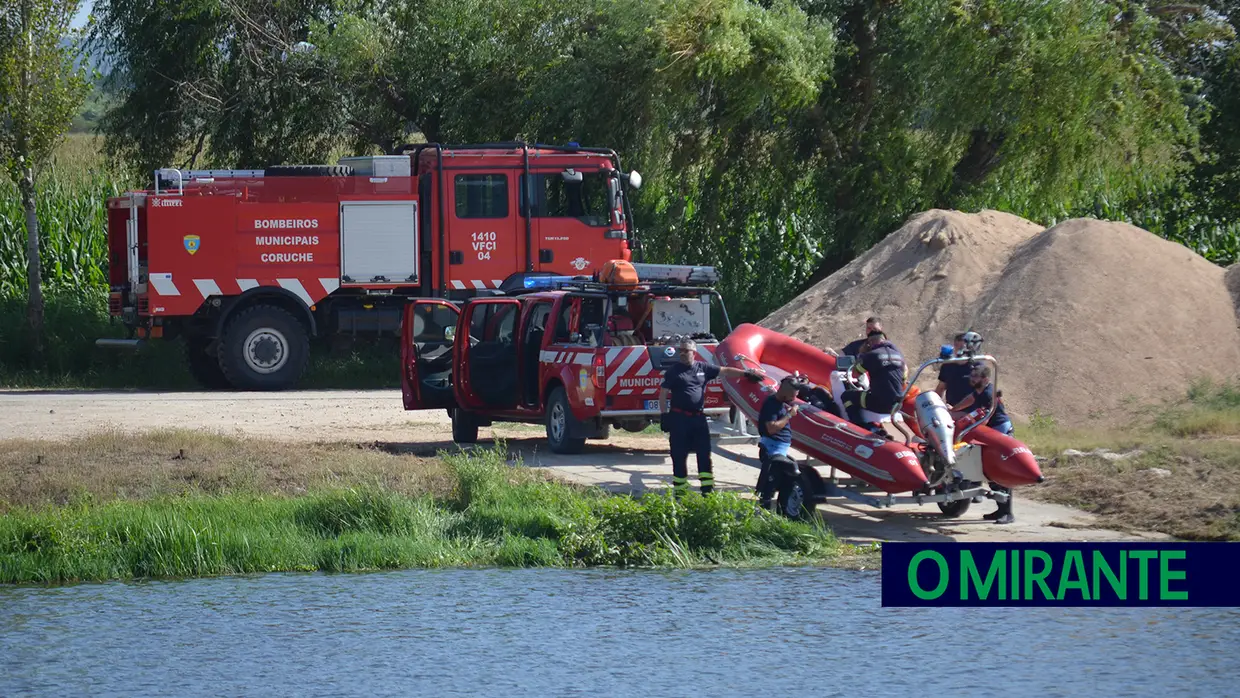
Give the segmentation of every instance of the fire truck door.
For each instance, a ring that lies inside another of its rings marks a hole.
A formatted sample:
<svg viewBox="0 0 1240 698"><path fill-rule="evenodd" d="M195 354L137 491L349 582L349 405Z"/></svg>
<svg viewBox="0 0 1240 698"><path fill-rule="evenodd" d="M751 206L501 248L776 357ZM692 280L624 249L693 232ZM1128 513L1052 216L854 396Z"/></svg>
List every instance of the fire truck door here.
<svg viewBox="0 0 1240 698"><path fill-rule="evenodd" d="M515 174L478 171L467 173L454 172L449 189L449 226L447 284L449 289L458 291L498 288L503 280L515 272L524 271L524 243L518 244L518 225Z"/></svg>
<svg viewBox="0 0 1240 698"><path fill-rule="evenodd" d="M418 300L405 306L401 326L402 392L405 410L414 410L451 407L456 405L453 394L453 343L460 312L452 303L441 300Z"/></svg>
<svg viewBox="0 0 1240 698"><path fill-rule="evenodd" d="M454 353L454 363L458 370L455 392L458 404L471 409L510 409L516 407L519 399L519 373L516 326L520 311L520 301L513 299L478 299L466 305L458 325L458 333L468 333L468 341L457 341Z"/></svg>
<svg viewBox="0 0 1240 698"><path fill-rule="evenodd" d="M533 245L537 259L537 270L571 275L590 274L609 260L621 258L624 242L622 233L616 238L610 230L610 212L608 208L608 178L598 171L589 172L567 168L561 171L531 174L528 179L531 183Z"/></svg>

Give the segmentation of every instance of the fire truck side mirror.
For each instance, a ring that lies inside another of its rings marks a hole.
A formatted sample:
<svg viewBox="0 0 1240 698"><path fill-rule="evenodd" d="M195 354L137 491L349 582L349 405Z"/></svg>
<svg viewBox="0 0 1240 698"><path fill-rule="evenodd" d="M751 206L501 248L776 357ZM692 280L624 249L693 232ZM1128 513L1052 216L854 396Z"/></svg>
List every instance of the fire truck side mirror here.
<svg viewBox="0 0 1240 698"><path fill-rule="evenodd" d="M635 170L628 175L628 181L631 187L635 189L640 189L642 182L642 178L639 172Z"/></svg>
<svg viewBox="0 0 1240 698"><path fill-rule="evenodd" d="M561 175L564 181L567 182L579 183L583 181L583 173L578 172L571 168L562 171Z"/></svg>

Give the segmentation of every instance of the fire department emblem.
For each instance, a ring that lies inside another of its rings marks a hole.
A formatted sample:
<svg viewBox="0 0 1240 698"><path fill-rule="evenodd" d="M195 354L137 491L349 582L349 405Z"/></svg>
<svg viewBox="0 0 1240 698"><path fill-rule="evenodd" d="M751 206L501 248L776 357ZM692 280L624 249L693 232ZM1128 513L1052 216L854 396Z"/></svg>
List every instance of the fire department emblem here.
<svg viewBox="0 0 1240 698"><path fill-rule="evenodd" d="M590 265L590 262L583 257L578 257L569 263L569 264L579 271L583 270Z"/></svg>
<svg viewBox="0 0 1240 698"><path fill-rule="evenodd" d="M578 375L579 381L579 387L584 391L589 385L589 374L585 368L581 368Z"/></svg>
<svg viewBox="0 0 1240 698"><path fill-rule="evenodd" d="M192 257L200 248L200 236L196 235L185 235L183 238L183 243L186 250Z"/></svg>

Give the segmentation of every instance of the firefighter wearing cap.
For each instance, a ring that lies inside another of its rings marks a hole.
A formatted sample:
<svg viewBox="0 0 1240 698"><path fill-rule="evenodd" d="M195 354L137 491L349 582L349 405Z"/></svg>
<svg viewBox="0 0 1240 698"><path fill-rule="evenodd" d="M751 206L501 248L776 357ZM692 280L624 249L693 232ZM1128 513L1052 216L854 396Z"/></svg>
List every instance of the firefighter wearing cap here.
<svg viewBox="0 0 1240 698"><path fill-rule="evenodd" d="M709 426L704 411L706 383L721 375L744 376L757 381L764 374L760 371L718 366L698 360L696 342L685 338L673 351L677 360L665 370L659 397L662 430L669 434L670 449L673 466L673 492L678 498L688 491L688 476L687 463L689 452L695 453L701 490L704 495L713 491L714 481L711 460L711 446Z"/></svg>

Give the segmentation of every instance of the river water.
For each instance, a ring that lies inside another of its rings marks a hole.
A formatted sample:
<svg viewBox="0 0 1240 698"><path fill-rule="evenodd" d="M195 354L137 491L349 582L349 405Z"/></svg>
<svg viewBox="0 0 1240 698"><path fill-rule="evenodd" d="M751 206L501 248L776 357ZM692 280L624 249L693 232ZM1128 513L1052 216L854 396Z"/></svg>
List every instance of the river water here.
<svg viewBox="0 0 1240 698"><path fill-rule="evenodd" d="M680 696L840 695L901 696L1236 695L1240 669L1240 611L1201 609L881 609L876 572L787 568L747 571L423 570L355 575L285 574L167 582L91 584L52 588L0 588L0 695L171 695Z"/></svg>

